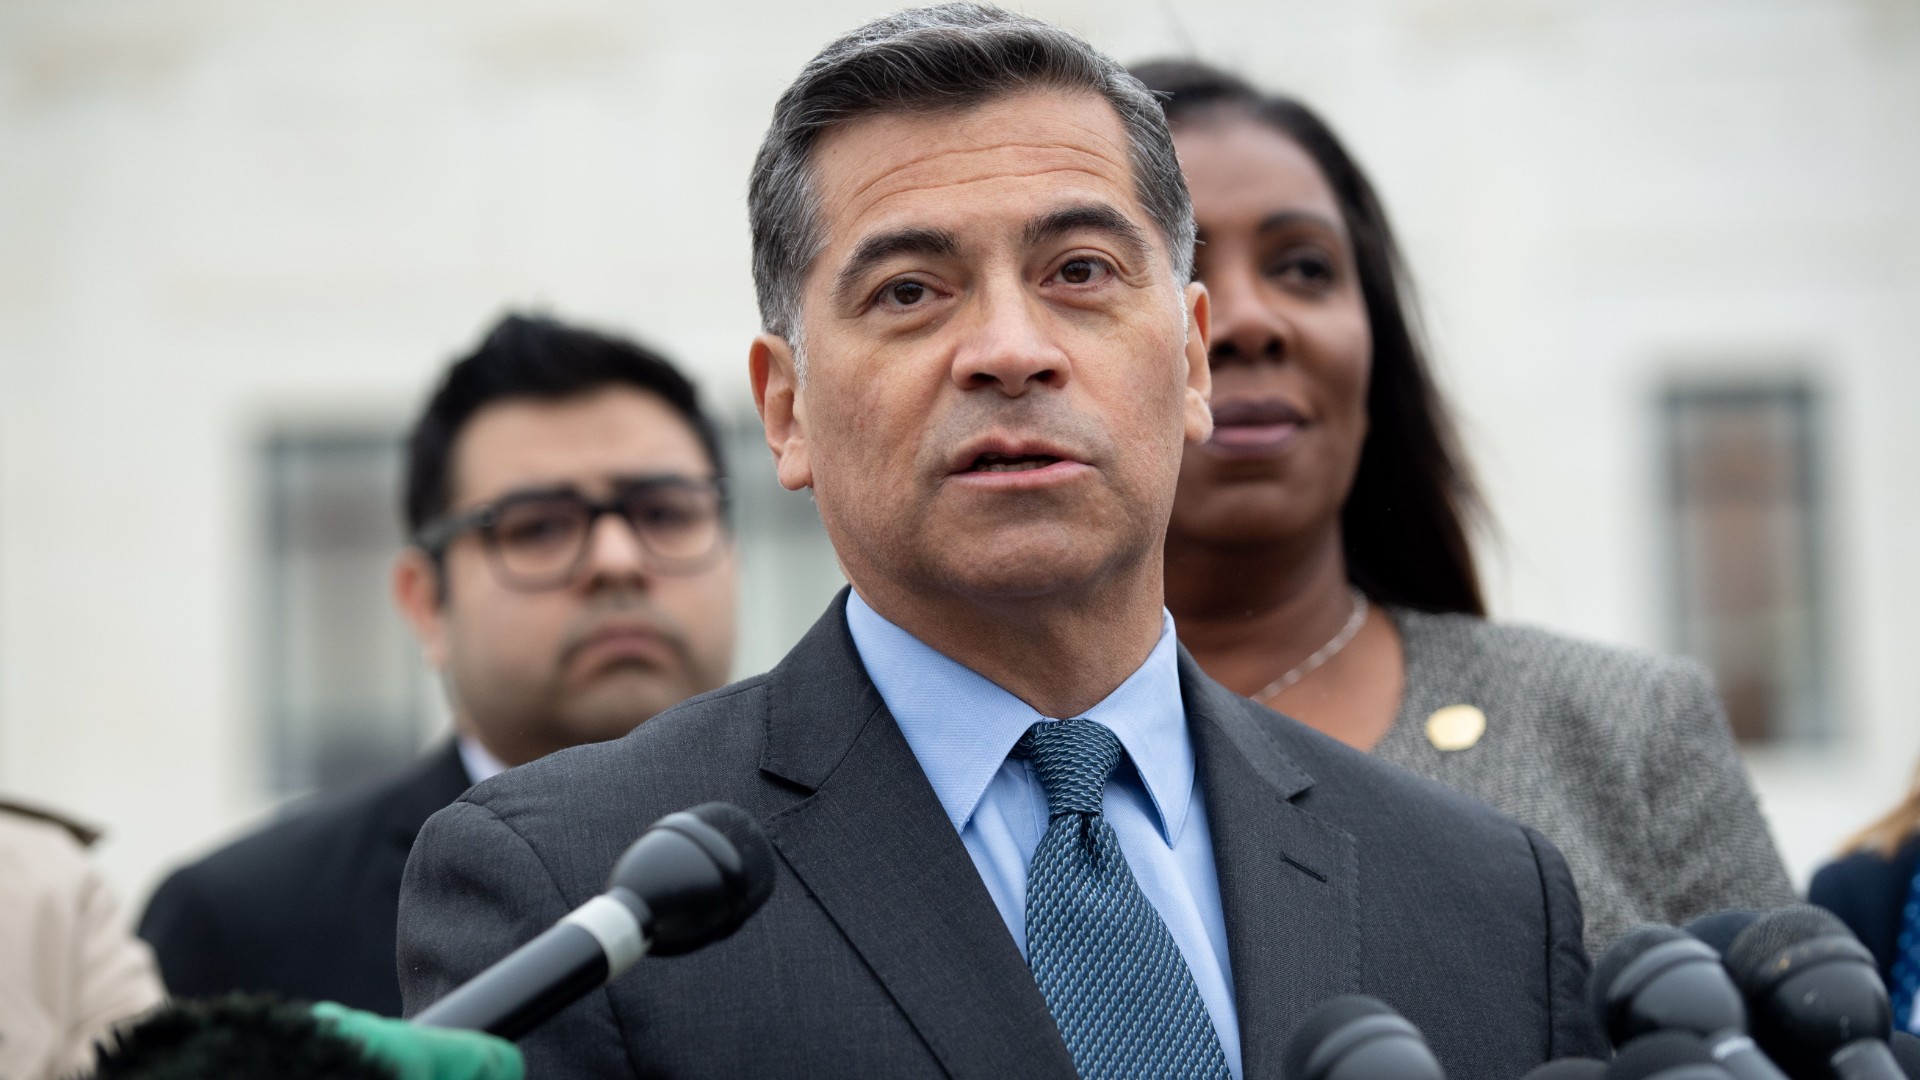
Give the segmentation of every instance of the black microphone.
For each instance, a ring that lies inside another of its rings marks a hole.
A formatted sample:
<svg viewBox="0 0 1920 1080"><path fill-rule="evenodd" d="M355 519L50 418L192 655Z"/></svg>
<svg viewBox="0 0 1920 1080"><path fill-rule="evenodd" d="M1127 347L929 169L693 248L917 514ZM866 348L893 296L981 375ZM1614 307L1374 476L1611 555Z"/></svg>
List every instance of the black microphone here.
<svg viewBox="0 0 1920 1080"><path fill-rule="evenodd" d="M1891 1029L1891 1005L1872 956L1839 919L1820 908L1802 905L1779 909L1762 916L1734 939L1725 956L1725 965L1745 993L1754 1022L1753 1032L1769 1056L1797 1080L1905 1080L1887 1044Z"/></svg>
<svg viewBox="0 0 1920 1080"><path fill-rule="evenodd" d="M626 851L615 866L606 891L583 904L553 926L413 1018L414 1024L483 1031L507 1039L519 1038L574 1001L626 971L649 951L668 956L692 951L730 935L767 900L774 885L772 850L755 820L740 808L718 801L668 815L651 825Z"/></svg>
<svg viewBox="0 0 1920 1080"><path fill-rule="evenodd" d="M1282 1074L1292 1080L1444 1080L1443 1071L1417 1029L1385 1003L1371 996L1341 995L1322 1004L1304 1020L1287 1046Z"/></svg>
<svg viewBox="0 0 1920 1080"><path fill-rule="evenodd" d="M1787 1080L1786 1075L1767 1058L1748 1034L1747 1013L1741 993L1713 949L1687 932L1661 926L1642 926L1617 938L1596 964L1590 982L1590 996L1596 1019L1614 1046L1623 1046L1638 1037L1660 1031L1685 1031L1705 1041L1711 1059L1738 1080Z"/></svg>
<svg viewBox="0 0 1920 1080"><path fill-rule="evenodd" d="M1591 1058L1563 1058L1537 1067L1525 1075L1521 1080L1603 1080L1607 1073L1608 1064Z"/></svg>
<svg viewBox="0 0 1920 1080"><path fill-rule="evenodd" d="M1920 1080L1920 1038L1907 1031L1894 1031L1889 1039L1889 1048L1907 1080Z"/></svg>
<svg viewBox="0 0 1920 1080"><path fill-rule="evenodd" d="M1729 1080L1731 1074L1715 1061L1706 1041L1698 1036L1684 1031L1668 1030L1640 1036L1622 1049L1604 1074L1604 1080Z"/></svg>
<svg viewBox="0 0 1920 1080"><path fill-rule="evenodd" d="M1734 939L1761 916L1762 912L1740 909L1729 909L1702 916L1686 924L1683 928L1687 933L1705 943L1718 954L1724 956Z"/></svg>

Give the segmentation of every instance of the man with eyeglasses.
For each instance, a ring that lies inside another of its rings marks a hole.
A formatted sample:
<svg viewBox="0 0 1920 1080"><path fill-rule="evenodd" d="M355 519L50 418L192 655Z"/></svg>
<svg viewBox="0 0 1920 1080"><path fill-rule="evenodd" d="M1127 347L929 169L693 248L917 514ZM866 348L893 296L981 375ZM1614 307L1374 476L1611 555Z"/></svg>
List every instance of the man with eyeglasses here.
<svg viewBox="0 0 1920 1080"><path fill-rule="evenodd" d="M396 604L443 680L457 738L396 779L328 802L254 834L172 875L155 894L141 923L176 997L258 989L397 1015L401 1005L395 967L395 922L402 869L421 824L475 782L566 747L620 737L657 713L727 681L734 644L736 571L717 436L688 381L665 360L628 342L538 318L507 316L472 354L451 367L410 434L404 511L413 542L397 557L391 581Z"/></svg>

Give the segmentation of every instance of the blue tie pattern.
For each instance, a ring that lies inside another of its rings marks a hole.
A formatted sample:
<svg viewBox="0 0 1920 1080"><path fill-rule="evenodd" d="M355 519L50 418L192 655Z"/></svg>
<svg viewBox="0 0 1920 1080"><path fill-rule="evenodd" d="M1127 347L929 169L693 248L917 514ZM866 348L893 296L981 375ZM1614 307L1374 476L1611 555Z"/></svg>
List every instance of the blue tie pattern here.
<svg viewBox="0 0 1920 1080"><path fill-rule="evenodd" d="M1208 1013L1177 944L1139 886L1102 811L1102 790L1124 752L1116 736L1101 724L1080 718L1034 724L1013 751L1031 762L1049 803L1049 823L1030 866L1025 913L1030 967L1082 1080L1157 1077L1228 1079L1230 1073Z"/></svg>

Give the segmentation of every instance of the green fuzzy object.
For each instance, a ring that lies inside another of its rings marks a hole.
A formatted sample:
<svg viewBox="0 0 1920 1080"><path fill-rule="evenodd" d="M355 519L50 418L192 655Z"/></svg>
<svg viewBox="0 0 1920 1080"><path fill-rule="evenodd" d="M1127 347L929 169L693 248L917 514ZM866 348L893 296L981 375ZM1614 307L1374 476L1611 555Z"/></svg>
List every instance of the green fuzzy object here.
<svg viewBox="0 0 1920 1080"><path fill-rule="evenodd" d="M122 1033L113 1046L101 1046L95 1080L524 1080L524 1060L512 1043L481 1033L420 1027L328 1002L310 1005L258 995L233 995L214 999L175 1001Z"/></svg>
<svg viewBox="0 0 1920 1080"><path fill-rule="evenodd" d="M394 1069L399 1080L524 1080L524 1061L517 1048L505 1040L479 1032L416 1026L405 1022L327 1002L312 1005L312 1015L324 1025L331 1025L335 1033L360 1045L368 1056Z"/></svg>
<svg viewBox="0 0 1920 1080"><path fill-rule="evenodd" d="M202 1000L177 1000L120 1034L114 1046L101 1046L95 1080L402 1080L393 1068L370 1059L356 1044L337 1036L316 1021L309 1006L260 995L234 995Z"/></svg>

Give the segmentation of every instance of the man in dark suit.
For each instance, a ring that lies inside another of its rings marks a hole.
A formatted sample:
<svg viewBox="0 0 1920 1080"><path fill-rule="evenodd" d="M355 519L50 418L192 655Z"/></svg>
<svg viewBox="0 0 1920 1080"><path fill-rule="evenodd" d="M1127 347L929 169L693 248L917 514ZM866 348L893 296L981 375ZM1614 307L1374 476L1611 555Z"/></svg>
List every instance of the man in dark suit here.
<svg viewBox="0 0 1920 1080"><path fill-rule="evenodd" d="M717 438L690 385L667 361L634 344L540 318L508 316L472 354L452 366L411 433L405 515L414 542L397 558L392 580L396 602L443 679L456 737L396 777L326 799L172 874L152 897L140 927L176 997L255 989L397 1015L401 1002L395 971L395 925L402 871L420 825L477 781L565 746L619 737L657 712L724 682L732 656L736 570L725 521Z"/></svg>
<svg viewBox="0 0 1920 1080"><path fill-rule="evenodd" d="M1181 653L1162 603L1161 553L1183 442L1210 434L1207 293L1191 282L1192 212L1158 105L1139 84L1067 31L991 8L956 4L895 14L827 46L779 101L749 191L763 333L750 348L749 372L782 483L812 490L851 587L775 670L682 705L620 741L563 752L478 787L428 822L406 871L400 922L401 981L409 1010L419 1010L597 893L620 850L659 814L714 798L738 803L762 822L777 854L777 882L767 906L731 938L686 956L651 960L522 1040L532 1074L561 1076L1274 1077L1297 1022L1329 996L1357 990L1381 995L1424 1029L1452 1076L1516 1077L1548 1057L1599 1049L1585 1015L1579 905L1559 854L1530 830L1227 693Z"/></svg>

